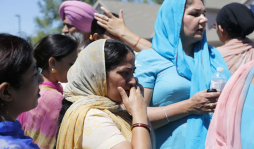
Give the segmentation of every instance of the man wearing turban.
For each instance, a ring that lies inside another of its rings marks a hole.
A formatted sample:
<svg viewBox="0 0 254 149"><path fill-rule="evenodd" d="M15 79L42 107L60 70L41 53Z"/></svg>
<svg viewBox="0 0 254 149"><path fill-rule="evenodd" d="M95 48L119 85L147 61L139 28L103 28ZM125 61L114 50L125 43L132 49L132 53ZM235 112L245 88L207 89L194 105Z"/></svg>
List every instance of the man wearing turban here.
<svg viewBox="0 0 254 149"><path fill-rule="evenodd" d="M84 47L86 42L89 37L91 31L91 27L92 21L94 17L94 13L97 12L92 6L84 2L78 1L64 1L60 6L59 10L59 14L63 22L64 26L62 30L62 33L65 34L69 34L75 37L79 40L81 48L83 48Z"/></svg>

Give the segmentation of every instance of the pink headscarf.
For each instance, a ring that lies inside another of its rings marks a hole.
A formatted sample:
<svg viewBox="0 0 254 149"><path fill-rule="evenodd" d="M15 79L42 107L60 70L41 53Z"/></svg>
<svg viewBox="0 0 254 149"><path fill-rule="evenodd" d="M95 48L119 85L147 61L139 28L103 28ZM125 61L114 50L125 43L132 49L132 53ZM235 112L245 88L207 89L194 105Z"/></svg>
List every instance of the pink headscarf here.
<svg viewBox="0 0 254 149"><path fill-rule="evenodd" d="M62 20L63 20L66 18L69 23L78 29L85 32L91 32L91 27L92 21L94 17L94 13L97 12L92 6L84 2L76 1L64 1L61 5L59 9L59 14Z"/></svg>
<svg viewBox="0 0 254 149"><path fill-rule="evenodd" d="M246 84L246 80L248 75L254 66L254 61L250 61L252 62L247 63L243 66L237 70L227 83L222 92L218 100L217 106L211 122L209 127L207 136L206 140L205 149L242 149L241 142L241 117L244 103L248 89L243 87L250 84ZM249 83L252 81L248 79Z"/></svg>
<svg viewBox="0 0 254 149"><path fill-rule="evenodd" d="M243 39L239 38L234 38L229 41L224 45L220 47L217 48L221 53L230 71L231 75L238 69L245 64L253 60L254 60L254 44L250 39L246 38Z"/></svg>

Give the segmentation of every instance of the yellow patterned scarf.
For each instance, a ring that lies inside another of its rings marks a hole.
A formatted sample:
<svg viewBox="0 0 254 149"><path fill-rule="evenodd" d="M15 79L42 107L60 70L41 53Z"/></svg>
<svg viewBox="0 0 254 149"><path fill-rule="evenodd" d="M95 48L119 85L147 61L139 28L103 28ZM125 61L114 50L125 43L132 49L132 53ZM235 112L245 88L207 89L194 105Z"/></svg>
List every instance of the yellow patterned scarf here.
<svg viewBox="0 0 254 149"><path fill-rule="evenodd" d="M57 143L57 149L76 149L81 148L84 122L87 112L91 109L98 109L108 114L113 121L126 139L130 142L131 140L131 125L118 115L113 113L123 113L119 115L123 115L127 112L121 111L119 104L112 101L106 97L107 91L106 77L105 64L104 51L104 47L106 40L99 40L92 43L83 50L82 50L77 59L75 63L68 72L68 83L64 91L64 95L67 100L73 103L66 112L62 121L58 136Z"/></svg>

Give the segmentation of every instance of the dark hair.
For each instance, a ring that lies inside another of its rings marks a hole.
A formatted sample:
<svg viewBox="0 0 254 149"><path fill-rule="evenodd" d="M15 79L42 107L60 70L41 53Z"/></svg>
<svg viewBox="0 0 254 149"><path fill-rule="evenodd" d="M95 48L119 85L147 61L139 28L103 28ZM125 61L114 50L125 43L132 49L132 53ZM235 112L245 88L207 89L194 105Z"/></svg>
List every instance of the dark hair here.
<svg viewBox="0 0 254 149"><path fill-rule="evenodd" d="M224 30L227 30L228 36L231 38L242 37L243 38L247 36L245 35L242 36L242 33L237 31L233 32L235 31L230 31L226 29ZM223 28L223 27L222 26L222 28Z"/></svg>
<svg viewBox="0 0 254 149"><path fill-rule="evenodd" d="M127 54L130 52L134 54L133 49L128 45L127 44L117 40L111 39L107 39L105 43L104 51L105 55L105 61L106 73L114 69L126 59ZM64 115L68 109L73 103L69 101L68 101L64 98L62 102L62 108L59 115L58 126L59 129L58 130L60 129L61 123L63 119ZM57 139L58 134L58 132L56 137Z"/></svg>
<svg viewBox="0 0 254 149"><path fill-rule="evenodd" d="M8 34L0 34L0 84L4 83L2 82L7 82L12 86L18 89L22 86L22 80L21 75L27 71L31 65L33 61L32 56L32 46L25 40L19 37ZM5 120L3 116L5 111L6 105L4 105L5 102L0 99L0 121L4 121Z"/></svg>
<svg viewBox="0 0 254 149"><path fill-rule="evenodd" d="M248 35L252 33L254 30L254 15L253 13L246 5L238 3L232 3L225 5L218 13L216 19L217 25L220 25L223 29L227 31L229 38L234 38L239 37L244 38Z"/></svg>
<svg viewBox="0 0 254 149"><path fill-rule="evenodd" d="M117 40L112 39L108 39L107 41L106 39L104 51L105 55L105 63L106 71L107 73L112 70L116 68L126 57L129 52L132 52L134 55L133 49L128 45L127 44Z"/></svg>
<svg viewBox="0 0 254 149"><path fill-rule="evenodd" d="M106 30L106 29L102 27L98 24L96 19L94 18L92 22L91 29L91 33L92 37L95 33L99 33L97 34L101 35L105 34ZM86 45L87 45L93 42L95 40L92 40L89 38L86 43ZM111 12L115 17L119 18L119 15L115 14L116 13ZM103 15L106 15L107 16L104 12Z"/></svg>
<svg viewBox="0 0 254 149"><path fill-rule="evenodd" d="M186 0L185 7L185 9L189 7L193 2L193 0ZM203 4L204 4L204 0L201 0Z"/></svg>
<svg viewBox="0 0 254 149"><path fill-rule="evenodd" d="M43 69L44 68L48 67L48 60L52 57L53 57L58 61L59 61L64 57L68 55L78 48L78 44L77 41L72 38L71 37L59 34L52 34L45 37L37 43L34 50L33 55L36 61L37 66Z"/></svg>
<svg viewBox="0 0 254 149"><path fill-rule="evenodd" d="M21 75L26 72L32 63L33 59L32 58L32 46L25 40L19 37L8 34L0 34L0 84L7 81L11 85L17 88L21 87L22 86L22 82Z"/></svg>

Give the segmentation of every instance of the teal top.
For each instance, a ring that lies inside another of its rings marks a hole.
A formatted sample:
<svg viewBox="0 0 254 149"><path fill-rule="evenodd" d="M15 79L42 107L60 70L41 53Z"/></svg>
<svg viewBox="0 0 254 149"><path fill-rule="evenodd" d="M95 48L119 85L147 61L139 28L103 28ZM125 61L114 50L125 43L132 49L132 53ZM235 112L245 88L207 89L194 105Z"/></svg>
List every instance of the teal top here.
<svg viewBox="0 0 254 149"><path fill-rule="evenodd" d="M135 72L135 76L139 78L139 83L148 88L153 88L153 95L150 104L151 107L159 107L164 106L185 100L189 98L191 82L187 79L178 75L176 71L176 68L174 64L166 59L160 55L155 51L151 49L147 49L141 51L136 57L136 65L137 69ZM170 147L179 149L183 149L185 140L187 121L187 117L186 117L179 120L171 122L164 126L154 130L156 137L156 148L167 149Z"/></svg>
<svg viewBox="0 0 254 149"><path fill-rule="evenodd" d="M245 101L243 107L241 122L241 139L242 149L253 149L254 147L254 143L253 139L254 133L254 120L253 116L254 110L254 85L252 84L250 84Z"/></svg>
<svg viewBox="0 0 254 149"><path fill-rule="evenodd" d="M216 67L223 67L228 80L230 77L230 73L225 62L217 49L207 44L206 33L204 33L203 38L199 41L195 43L194 54L194 59L186 55L183 49L180 34L185 5L186 0L164 0L158 13L155 25L155 34L152 43L152 49L166 60L157 59L159 60L151 65L149 61L144 62L151 66L150 67L138 66L141 59L140 57L144 58L146 56L155 57L155 54L146 55L145 52L140 52L137 57L136 73L138 78L141 78L142 74L148 74L154 64L153 68L160 70L163 65L173 65L172 69L166 72L173 75L170 77L164 74L165 80L171 81L169 84L180 80L177 86L170 88L164 87L160 94L165 91L164 95L169 98L168 102L173 101L179 101L190 98L196 93L209 88L212 74L216 72ZM205 114L201 115L191 115L187 117L187 125L181 142L186 149L204 149L207 132L211 118L209 114ZM187 85L189 88L188 98L185 94L180 94L180 99L171 99L170 94L178 94ZM169 138L161 141L165 141L169 139L175 139L172 142L181 137L174 137L174 134L167 134ZM179 147L169 144L166 148L177 148ZM183 83L181 82L183 78L189 81L189 83ZM154 87L158 86L156 80L154 83ZM153 99L153 101L159 101L163 99ZM176 129L183 125L177 125L179 126L171 129ZM150 87L145 84L141 84L145 87ZM154 95L153 98L157 98ZM156 136L160 139L158 135Z"/></svg>

